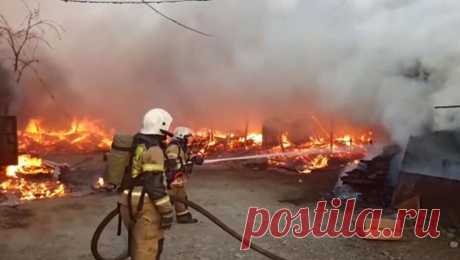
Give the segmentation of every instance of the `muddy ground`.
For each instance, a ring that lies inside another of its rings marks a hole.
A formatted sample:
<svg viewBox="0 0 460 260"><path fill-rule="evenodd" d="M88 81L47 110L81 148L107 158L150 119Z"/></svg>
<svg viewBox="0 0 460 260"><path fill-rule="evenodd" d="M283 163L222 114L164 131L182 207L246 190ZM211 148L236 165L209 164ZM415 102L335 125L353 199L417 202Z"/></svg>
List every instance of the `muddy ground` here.
<svg viewBox="0 0 460 260"><path fill-rule="evenodd" d="M14 207L0 207L0 260L19 259L23 260L42 259L93 259L90 250L90 240L95 228L104 216L116 206L117 194L97 193L87 194L89 185L103 169L103 163L99 155L84 163L68 177L81 192L76 196L50 200L35 201ZM275 171L254 171L234 165L221 165L197 168L189 185L189 194L191 199L205 207L229 225L242 232L248 206L266 207L271 209L288 208L295 210L301 207L314 207L314 202L326 193L329 185L327 179L323 183L321 178L311 179L307 178L303 179L295 175L282 173ZM308 238L300 240L290 237L280 240L269 238L255 240L258 244L289 259L460 259L460 248L451 248L448 243L453 240L452 235L446 236L444 231L440 239L417 239L406 233L405 240L380 242L357 239L318 239ZM252 251L244 252L239 251L239 243L202 216L194 212L200 223L193 225L175 225L167 232L165 250L162 259L267 259ZM112 223L109 230L104 234L101 248L105 252L121 253L126 245L126 232L120 237L114 237L116 224ZM65 156L55 160L70 161ZM79 156L71 160L78 161L85 157Z"/></svg>

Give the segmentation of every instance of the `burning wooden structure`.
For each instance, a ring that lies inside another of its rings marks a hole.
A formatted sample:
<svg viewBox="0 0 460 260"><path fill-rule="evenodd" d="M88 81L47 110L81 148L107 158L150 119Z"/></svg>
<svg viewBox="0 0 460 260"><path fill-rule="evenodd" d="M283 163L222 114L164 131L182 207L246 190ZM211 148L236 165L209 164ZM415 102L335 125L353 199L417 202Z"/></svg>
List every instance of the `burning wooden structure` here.
<svg viewBox="0 0 460 260"><path fill-rule="evenodd" d="M0 172L0 194L15 198L20 201L60 197L65 196L66 193L70 192L70 187L61 181L61 173L69 170L69 165L57 163L51 161L42 159L42 157L51 154L66 153L64 154L98 152L108 150L111 144L111 133L98 125L96 121L92 121L87 119L79 120L74 120L68 129L63 129L57 130L46 128L40 120L34 119L30 120L24 129L18 131L16 125L16 121L14 117L7 117L0 120L0 142L2 142L0 146L2 156Z"/></svg>
<svg viewBox="0 0 460 260"><path fill-rule="evenodd" d="M108 130L101 126L101 123L96 120L84 119L74 119L68 128L58 130L46 127L40 119L31 119L26 126L24 130L18 132L19 140L19 148L22 153L42 154L41 155L52 153L86 153L102 151L110 149L112 138L114 132Z"/></svg>
<svg viewBox="0 0 460 260"><path fill-rule="evenodd" d="M356 130L359 134L332 137L322 131L308 131L304 133L302 138L301 130L297 129L298 123L292 123L292 129L280 129L273 131L263 126L263 132L254 132L244 131L240 133L207 129L197 131L194 143L192 147L194 151L203 153L208 158L218 158L231 156L252 155L260 155L270 153L290 153L252 162L251 169L256 162L261 169L269 168L285 170L305 175L316 171L330 169L364 157L367 153L367 147L372 139L372 132ZM68 170L68 166L51 162L42 158L57 154L74 154L104 152L110 150L114 130L108 130L96 120L83 119L79 120L73 120L68 128L60 129L48 128L42 120L32 119L26 125L24 129L16 131L14 127L9 129L9 133L18 134L18 144L17 149L19 156L15 154L10 158L18 161L8 162L6 167L0 168L0 192L16 196L21 200L28 200L59 197L64 196L71 191L71 187L61 180L60 175L63 167ZM99 180L96 186L103 187L104 180ZM277 139L271 143L266 140ZM247 161L242 165L249 165Z"/></svg>
<svg viewBox="0 0 460 260"><path fill-rule="evenodd" d="M372 143L372 132L366 132L355 135L351 135L338 136L331 140L330 136L320 135L314 135L313 132L306 132L301 142L297 132L296 144L291 139L291 133L286 129L274 127L274 124L265 124L262 128L262 133L250 133L246 136L239 135L234 133L216 132L210 130L198 132L195 142L193 146L195 151L199 151L203 153L209 158L216 158L224 156L235 155L282 153L300 153L296 155L275 156L265 160L258 160L255 162L250 162L251 167L265 169L269 167L287 170L303 174L308 174L315 170L322 169L345 162L348 162L363 158L367 153L367 146ZM333 160L334 164L330 164Z"/></svg>

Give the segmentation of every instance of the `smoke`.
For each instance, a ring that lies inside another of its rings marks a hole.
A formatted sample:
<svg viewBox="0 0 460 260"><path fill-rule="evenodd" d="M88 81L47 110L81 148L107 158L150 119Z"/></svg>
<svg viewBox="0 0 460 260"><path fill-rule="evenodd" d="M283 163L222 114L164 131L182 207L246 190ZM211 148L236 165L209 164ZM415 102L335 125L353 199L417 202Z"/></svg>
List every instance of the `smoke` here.
<svg viewBox="0 0 460 260"><path fill-rule="evenodd" d="M246 120L256 125L268 117L296 118L315 113L342 118L361 124L382 125L395 141L404 145L408 137L436 129L456 129L460 119L456 111L434 111L432 106L460 103L460 60L457 30L460 25L460 2L453 0L438 1L426 0L309 0L254 0L250 1L216 0L208 3L191 3L156 6L162 11L194 27L214 35L210 38L200 36L168 22L143 6L80 5L51 1L41 4L42 16L56 21L66 29L62 41L52 41L54 49L47 52L47 57L58 67L63 79L49 82L57 89L67 87L73 95L55 95L72 113L93 115L105 119L116 128L131 131L136 129L144 112L151 107L163 107L173 114L176 124L211 127L244 128ZM21 10L11 3L0 3L0 10L14 17L20 17ZM35 83L22 89L35 87Z"/></svg>

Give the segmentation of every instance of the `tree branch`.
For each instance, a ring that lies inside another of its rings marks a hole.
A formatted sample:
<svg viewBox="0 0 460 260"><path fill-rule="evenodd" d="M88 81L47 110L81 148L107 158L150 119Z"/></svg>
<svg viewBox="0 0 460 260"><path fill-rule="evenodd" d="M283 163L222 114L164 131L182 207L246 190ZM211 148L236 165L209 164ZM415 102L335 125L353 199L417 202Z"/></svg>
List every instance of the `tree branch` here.
<svg viewBox="0 0 460 260"><path fill-rule="evenodd" d="M31 9L28 5L23 2L27 11L25 18L20 27L16 29L12 27L4 16L0 14L0 40L5 40L10 49L13 71L16 77L16 82L19 83L25 70L35 63L38 63L38 59L34 55L39 44L43 44L51 48L51 44L46 40L45 35L50 28L60 39L60 27L50 20L43 20L40 16L40 8ZM32 51L31 56L27 53L30 49Z"/></svg>
<svg viewBox="0 0 460 260"><path fill-rule="evenodd" d="M173 3L194 2L207 2L211 0L152 0L141 0L133 1L129 0L125 1L115 0L60 0L66 2L80 3L89 4L144 4L154 11L157 14L181 27L207 37L212 37L212 35L191 27L186 25L185 24L174 19L161 12L152 5L153 4Z"/></svg>
<svg viewBox="0 0 460 260"><path fill-rule="evenodd" d="M28 60L18 59L18 62L22 64L21 65L17 70L17 75L16 82L19 83L22 77L22 75L25 69L35 63L37 63L40 61L37 59L32 59Z"/></svg>
<svg viewBox="0 0 460 260"><path fill-rule="evenodd" d="M145 1L145 5L164 18L186 29L207 37L212 37L212 35L193 28L182 23L166 15L155 8L150 4Z"/></svg>

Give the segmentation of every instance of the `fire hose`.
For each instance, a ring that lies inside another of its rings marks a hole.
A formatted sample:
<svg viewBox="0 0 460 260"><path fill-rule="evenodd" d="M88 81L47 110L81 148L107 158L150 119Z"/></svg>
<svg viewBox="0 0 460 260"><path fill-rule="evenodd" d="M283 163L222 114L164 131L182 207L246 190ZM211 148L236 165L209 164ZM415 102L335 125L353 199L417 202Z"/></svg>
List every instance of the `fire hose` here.
<svg viewBox="0 0 460 260"><path fill-rule="evenodd" d="M246 160L284 156L292 157L295 156L328 152L330 149L316 148L310 148L312 149L299 150L287 152L280 152L233 157L227 158L207 159L201 164L211 164L232 161ZM91 248L92 253L96 260L123 260L128 258L129 253L125 252L119 256L111 258L105 258L98 252L98 242L103 231L111 221L114 218L120 214L118 206L108 214L102 221L96 229L96 230L92 237ZM191 201L178 198L170 195L171 200L180 202L194 209L203 215L227 233L239 241L243 241L242 235L237 232L224 223L214 215L199 205ZM286 260L286 259L271 252L261 247L254 243L250 243L250 248L272 260Z"/></svg>
<svg viewBox="0 0 460 260"><path fill-rule="evenodd" d="M123 260L129 257L129 253L125 251L122 255L112 258L105 258L99 253L98 248L98 243L102 233L107 226L111 221L114 218L120 214L119 207L117 207L108 214L97 227L95 232L93 235L91 243L91 250L93 255L96 260ZM243 240L242 236L237 232L224 223L214 215L207 210L201 206L189 200L185 200L174 196L170 196L171 200L183 203L199 212L230 235L239 241ZM254 243L250 243L250 248L272 260L286 260L286 259L271 252L259 246Z"/></svg>
<svg viewBox="0 0 460 260"><path fill-rule="evenodd" d="M204 160L203 164L209 164L220 163L230 161L249 160L253 159L268 158L283 156L290 157L311 154L329 152L329 149L319 148L312 148L310 149L306 149L287 152L278 152L272 153L251 155L235 157L225 158L208 159ZM117 207L108 214L97 227L95 232L93 235L91 243L91 250L93 255L96 260L123 260L129 257L129 252L124 252L119 256L111 258L106 258L101 255L98 250L98 243L102 233L111 221L114 218L120 214L119 208ZM242 235L237 232L224 223L214 215L199 205L191 201L170 196L171 200L180 202L196 210L237 240L241 241L243 240ZM272 260L286 260L286 259L271 252L261 247L254 243L250 243L250 248ZM334 151L336 152L342 149L338 148Z"/></svg>

